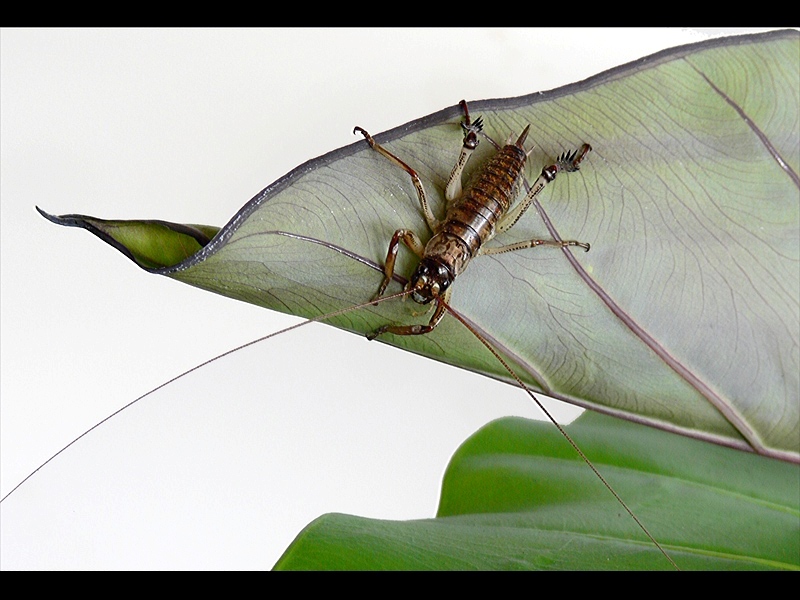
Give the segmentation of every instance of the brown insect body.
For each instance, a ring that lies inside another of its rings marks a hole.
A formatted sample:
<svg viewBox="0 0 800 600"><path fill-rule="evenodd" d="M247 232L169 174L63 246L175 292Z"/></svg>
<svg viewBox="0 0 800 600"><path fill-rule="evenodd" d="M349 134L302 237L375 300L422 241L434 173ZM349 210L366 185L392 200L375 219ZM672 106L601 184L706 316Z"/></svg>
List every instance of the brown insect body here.
<svg viewBox="0 0 800 600"><path fill-rule="evenodd" d="M429 208L424 188L416 172L399 158L375 142L367 132L359 127L354 130L363 134L371 147L405 170L411 177L416 189L424 216L433 235L425 246L412 230L400 229L395 232L390 243L384 267L384 279L375 297L382 296L392 277L398 248L401 241L421 259L407 286L414 301L423 305L436 301L436 310L427 325L384 326L369 335L370 340L386 332L398 335L417 335L429 333L437 326L445 313L453 281L467 266L472 259L481 254L494 254L519 250L540 245L550 245L560 247L579 246L588 251L589 244L573 241L535 239L499 247L490 247L486 245L496 234L512 227L524 213L544 187L561 171L574 172L591 148L587 143L575 152L562 154L555 163L543 169L540 176L521 201L512 208L512 204L518 193L528 154L523 146L531 125L525 128L516 141L499 148L497 153L485 164L462 193L461 180L464 168L478 144L478 134L482 129L481 117L471 123L466 103L461 101L465 116L462 126L465 132L461 153L444 190L448 206L444 221L438 221Z"/></svg>
<svg viewBox="0 0 800 600"><path fill-rule="evenodd" d="M463 193L448 209L445 220L440 229L430 240L425 248L424 259L436 259L449 268L455 277L464 271L470 260L479 254L482 245L494 237L497 223L507 212L517 192L527 156L522 145L528 131L527 127L516 143L507 145L494 155Z"/></svg>

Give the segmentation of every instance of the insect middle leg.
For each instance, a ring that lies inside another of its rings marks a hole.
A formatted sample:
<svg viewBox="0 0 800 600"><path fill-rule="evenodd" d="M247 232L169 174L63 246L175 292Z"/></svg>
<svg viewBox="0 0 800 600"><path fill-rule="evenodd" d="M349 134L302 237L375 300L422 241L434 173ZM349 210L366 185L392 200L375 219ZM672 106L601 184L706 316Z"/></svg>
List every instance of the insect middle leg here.
<svg viewBox="0 0 800 600"><path fill-rule="evenodd" d="M399 158L376 142L368 132L362 128L357 126L353 130L362 134L372 149L374 149L407 172L410 176L417 192L421 207L427 223L431 231L436 231L440 224L438 220L433 214L430 208L422 182L415 170Z"/></svg>

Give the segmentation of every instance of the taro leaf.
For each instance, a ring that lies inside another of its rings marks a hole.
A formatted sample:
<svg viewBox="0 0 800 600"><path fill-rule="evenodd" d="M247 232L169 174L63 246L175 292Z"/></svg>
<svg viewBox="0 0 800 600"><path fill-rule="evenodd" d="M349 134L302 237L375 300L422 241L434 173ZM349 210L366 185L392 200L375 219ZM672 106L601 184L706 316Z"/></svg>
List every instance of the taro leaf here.
<svg viewBox="0 0 800 600"><path fill-rule="evenodd" d="M527 383L556 398L692 436L795 461L800 460L800 208L800 112L800 35L790 31L720 39L668 50L561 89L518 98L470 103L472 115L483 114L486 134L499 141L531 123L529 177L563 151L588 141L594 148L579 173L560 176L541 196L542 204L493 244L555 235L592 243L591 253L538 249L477 258L453 286L452 305L514 363ZM380 282L380 268L391 233L401 227L429 236L408 175L360 141L304 164L256 195L202 250L179 263L159 269L139 260L140 266L199 287L273 309L311 317L369 300ZM459 150L461 112L454 106L374 137L418 170L436 210L443 210L441 191ZM384 336L381 341L508 381L508 374L457 321L449 315L432 335L412 337ZM389 302L329 319L331 324L363 334L389 322L424 322L428 317L412 315L412 303ZM140 239L93 218L71 215L53 221L90 228L136 259L151 242L142 222L130 222ZM473 172L494 150L484 141L469 166ZM414 264L402 250L397 272L408 275ZM182 244L188 237L180 232L170 238Z"/></svg>
<svg viewBox="0 0 800 600"><path fill-rule="evenodd" d="M490 423L467 440L454 455L445 475L437 519L395 522L332 514L317 519L303 530L277 563L277 569L657 569L672 568L550 424L509 417ZM681 569L800 569L800 472L794 465L637 426L594 413L586 413L567 429Z"/></svg>

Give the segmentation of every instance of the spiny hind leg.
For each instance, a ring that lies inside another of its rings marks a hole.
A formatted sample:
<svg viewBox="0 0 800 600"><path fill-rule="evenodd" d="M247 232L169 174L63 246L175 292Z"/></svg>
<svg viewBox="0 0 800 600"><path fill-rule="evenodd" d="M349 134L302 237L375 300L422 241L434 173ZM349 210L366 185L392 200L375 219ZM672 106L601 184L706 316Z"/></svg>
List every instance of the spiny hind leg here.
<svg viewBox="0 0 800 600"><path fill-rule="evenodd" d="M482 117L478 117L473 124L471 120L466 101L461 99L460 105L464 113L464 119L461 125L464 132L463 142L459 157L450 175L445 188L445 198L448 203L461 196L462 190L462 181L463 171L479 141L477 136L483 127Z"/></svg>
<svg viewBox="0 0 800 600"><path fill-rule="evenodd" d="M362 128L357 126L352 131L361 133L372 148L403 169L410 175L414 186L416 190L423 213L427 223L431 231L436 231L440 223L433 214L428 203L427 196L421 181L415 170L399 158L376 142L368 132Z"/></svg>
<svg viewBox="0 0 800 600"><path fill-rule="evenodd" d="M573 240L562 241L550 240L534 239L498 247L490 247L482 246L478 255L487 255L498 254L525 249L543 245L553 246L562 248L566 247L575 246L583 248L587 253L590 249L590 244Z"/></svg>
<svg viewBox="0 0 800 600"><path fill-rule="evenodd" d="M384 265L384 278L373 300L376 300L382 296L393 276L395 264L400 242L402 241L407 247L419 257L422 258L424 251L424 246L419 238L413 231L405 229L397 229L392 237L388 249L386 259Z"/></svg>
<svg viewBox="0 0 800 600"><path fill-rule="evenodd" d="M553 181L561 171L568 173L578 171L581 162L592 149L589 144L584 143L579 149L571 153L565 152L558 158L554 164L544 167L539 177L534 183L522 201L512 208L498 223L495 233L501 233L508 230L516 224L547 184ZM588 250L588 244L576 243L569 245L578 245ZM482 252L485 254L498 252Z"/></svg>

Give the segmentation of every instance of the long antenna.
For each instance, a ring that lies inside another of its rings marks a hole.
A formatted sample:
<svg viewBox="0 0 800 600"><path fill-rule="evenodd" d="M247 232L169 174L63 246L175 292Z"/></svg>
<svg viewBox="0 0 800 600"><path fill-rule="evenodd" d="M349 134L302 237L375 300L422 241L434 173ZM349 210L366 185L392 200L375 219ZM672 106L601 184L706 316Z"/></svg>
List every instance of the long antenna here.
<svg viewBox="0 0 800 600"><path fill-rule="evenodd" d="M4 501L27 481L48 464L65 451L84 437L103 424L138 402L163 388L203 367L238 351L276 336L315 322L323 321L346 313L407 295L413 290L408 289L401 292L318 316L255 339L217 355L187 370L159 385L126 404L92 426L59 450L28 475L4 496L0 500L0 504Z"/></svg>
<svg viewBox="0 0 800 600"><path fill-rule="evenodd" d="M402 297L410 293L411 288L398 293L341 309L315 317L247 342L213 357L183 372L152 389L126 404L89 428L59 450L28 475L4 496L0 500L1 504L26 482L53 460L84 437L103 424L133 405L174 382L212 363L238 351L282 334L315 322L320 322L353 311L390 300ZM558 430L645 534L676 570L681 570L674 561L612 487L564 429L554 418L502 356L482 335L455 310L440 297L438 301L491 352Z"/></svg>
<svg viewBox="0 0 800 600"><path fill-rule="evenodd" d="M681 571L679 567L628 506L564 429L554 418L530 389L524 383L520 377L496 349L469 323L456 311L447 304L441 297L437 299L446 309L452 315L468 329L496 358L517 382L520 388L524 390L569 443L581 458L589 467L645 534L676 570Z"/></svg>

